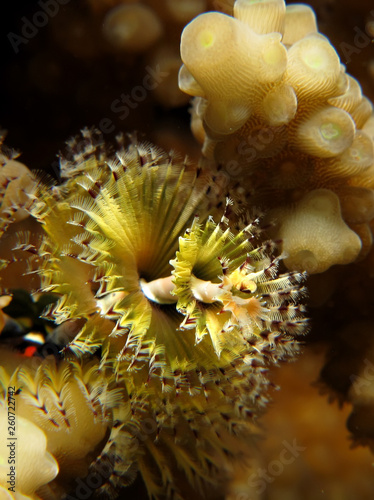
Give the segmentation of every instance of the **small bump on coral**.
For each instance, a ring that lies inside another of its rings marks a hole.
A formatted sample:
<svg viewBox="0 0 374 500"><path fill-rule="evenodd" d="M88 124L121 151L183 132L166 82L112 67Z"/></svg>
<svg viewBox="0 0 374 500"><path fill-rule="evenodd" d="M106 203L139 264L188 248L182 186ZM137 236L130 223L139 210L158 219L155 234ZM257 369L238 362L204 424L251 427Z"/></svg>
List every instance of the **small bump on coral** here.
<svg viewBox="0 0 374 500"><path fill-rule="evenodd" d="M303 152L317 157L326 158L332 157L342 153L351 146L354 138L355 130L355 125L350 115L343 110L332 107L326 107L321 110L313 114L305 120L301 122L296 131L296 146Z"/></svg>
<svg viewBox="0 0 374 500"><path fill-rule="evenodd" d="M309 273L318 273L323 272L333 265L338 264L346 264L354 261L360 252L362 245L359 236L345 224L341 216L340 204L337 195L327 189L318 189L310 192L293 208L283 212L279 236L283 242L283 251L288 255L284 262L288 268L294 270L305 270Z"/></svg>
<svg viewBox="0 0 374 500"><path fill-rule="evenodd" d="M316 16L312 8L304 4L293 4L286 7L283 36L282 40L285 45L292 45L306 36L317 32Z"/></svg>
<svg viewBox="0 0 374 500"><path fill-rule="evenodd" d="M284 19L286 8L284 0L236 0L234 4L234 17L247 24L254 32L261 34L276 32L283 33Z"/></svg>
<svg viewBox="0 0 374 500"><path fill-rule="evenodd" d="M332 96L337 86L340 74L340 62L337 53L328 40L318 34L306 36L291 46L288 51L288 62L286 76L286 80L295 90L298 97L308 98L312 97L320 99Z"/></svg>

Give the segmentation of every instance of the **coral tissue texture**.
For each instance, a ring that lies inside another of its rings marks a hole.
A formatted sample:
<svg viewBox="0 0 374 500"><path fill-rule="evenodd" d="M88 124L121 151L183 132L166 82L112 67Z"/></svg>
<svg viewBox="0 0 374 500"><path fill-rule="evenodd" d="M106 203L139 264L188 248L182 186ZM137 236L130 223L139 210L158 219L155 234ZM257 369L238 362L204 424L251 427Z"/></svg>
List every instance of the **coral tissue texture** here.
<svg viewBox="0 0 374 500"><path fill-rule="evenodd" d="M180 89L195 97L192 115L192 130L202 143L207 165L212 159L231 181L232 188L238 190L233 178L241 178L240 189L255 205L268 208L268 218L277 222L274 237L283 239L283 250L289 254L285 262L289 269L320 273L335 264L347 264L368 255L372 246L372 220L374 215L373 154L374 121L371 102L362 95L359 83L346 72L329 40L318 32L314 11L304 4L286 6L282 0L258 2L239 0L234 3L233 16L212 12L199 15L182 32L181 47L182 65L179 76ZM309 236L314 233L314 242Z"/></svg>
<svg viewBox="0 0 374 500"><path fill-rule="evenodd" d="M74 485L73 480L78 476L87 476L90 464L102 447L113 415L112 410L124 396L119 388L110 389L111 375L105 376L98 368L98 363L92 360L83 364L73 359L59 362L53 356L43 360L36 358L23 360L15 370L12 365L17 361L11 351L4 350L1 354L0 381L0 416L4 429L9 429L9 395L13 398L16 411L13 421L15 441L14 455L16 475L15 487L11 491L16 494L8 498L17 498L20 492L28 498L59 498ZM2 462L0 469L0 487L8 487L9 462ZM2 437L1 452L9 443L9 433L4 432ZM9 388L17 388L14 392L9 393Z"/></svg>

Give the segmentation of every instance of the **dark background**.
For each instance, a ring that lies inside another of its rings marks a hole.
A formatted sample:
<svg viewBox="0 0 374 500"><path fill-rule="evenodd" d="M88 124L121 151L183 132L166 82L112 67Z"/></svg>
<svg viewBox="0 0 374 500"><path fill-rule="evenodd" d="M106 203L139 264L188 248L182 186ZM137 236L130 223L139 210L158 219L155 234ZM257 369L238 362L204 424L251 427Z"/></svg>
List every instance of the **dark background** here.
<svg viewBox="0 0 374 500"><path fill-rule="evenodd" d="M85 126L97 126L104 117L110 119L115 124L115 133L107 135L109 139L119 131L130 132L137 129L144 138L157 142L159 129L172 130L190 141L188 105L173 110L160 104L151 95L123 120L111 111L111 103L123 92L129 91L143 79L148 54L133 56L111 52L100 37L100 18L94 17L85 0L72 0L64 6L60 5L58 14L43 27L38 28L37 34L26 43L21 43L16 54L8 37L10 32L21 36L25 18L32 22L34 14L42 9L37 1L18 0L2 4L0 35L1 58L0 103L0 127L8 131L5 144L22 152L21 160L32 169L50 169L52 164L56 162L56 154L64 148L64 142ZM364 31L365 23L374 18L370 13L374 8L369 0L354 1L314 0L310 3L316 10L320 30L328 35L344 61L344 50L340 50L344 43L354 46L355 26ZM352 53L352 59L347 66L347 71L360 79L365 94L372 97L374 93L374 45L372 44ZM170 38L170 44L178 45L177 38Z"/></svg>

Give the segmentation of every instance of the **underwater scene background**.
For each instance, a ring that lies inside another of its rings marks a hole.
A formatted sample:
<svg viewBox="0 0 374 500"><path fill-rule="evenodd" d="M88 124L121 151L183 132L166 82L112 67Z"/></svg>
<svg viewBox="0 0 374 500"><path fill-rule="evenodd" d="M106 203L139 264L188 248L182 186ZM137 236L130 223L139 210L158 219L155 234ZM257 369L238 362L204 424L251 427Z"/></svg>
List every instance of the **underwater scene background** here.
<svg viewBox="0 0 374 500"><path fill-rule="evenodd" d="M374 255L373 246L374 216L374 7L369 0L314 0L307 6L281 0L128 0L41 0L11 2L1 17L2 63L1 93L0 216L0 497L6 499L50 499L127 498L247 500L362 500L374 497Z"/></svg>

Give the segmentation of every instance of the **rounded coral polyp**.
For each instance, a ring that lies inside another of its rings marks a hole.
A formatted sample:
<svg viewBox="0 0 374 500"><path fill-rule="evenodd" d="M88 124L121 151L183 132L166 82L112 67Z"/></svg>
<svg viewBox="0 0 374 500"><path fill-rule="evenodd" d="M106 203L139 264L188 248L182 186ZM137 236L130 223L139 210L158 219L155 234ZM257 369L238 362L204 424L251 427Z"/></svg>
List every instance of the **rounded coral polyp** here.
<svg viewBox="0 0 374 500"><path fill-rule="evenodd" d="M280 84L267 93L262 103L263 105L263 112L266 120L270 125L277 126L287 124L295 117L297 110L297 97L292 87L284 84Z"/></svg>
<svg viewBox="0 0 374 500"><path fill-rule="evenodd" d="M280 36L276 34L266 35L259 35L255 33L244 24L232 17L218 13L207 13L199 16L186 26L182 34L181 43L181 53L182 61L204 91L208 97L235 100L241 100L248 103L261 85L257 82L263 82L282 77L287 63L287 55L286 50L280 42Z"/></svg>
<svg viewBox="0 0 374 500"><path fill-rule="evenodd" d="M374 216L374 191L363 187L347 186L338 190L339 197L341 202L342 213L348 224L361 224L370 222Z"/></svg>
<svg viewBox="0 0 374 500"><path fill-rule="evenodd" d="M144 52L154 44L162 36L162 26L160 21L152 9L146 6L138 4L126 5L121 4L111 9L107 14L104 20L102 30L104 38L117 50L124 50L128 52L139 53Z"/></svg>
<svg viewBox="0 0 374 500"><path fill-rule="evenodd" d="M374 141L374 115L373 113L365 123L362 129L371 139L372 140Z"/></svg>
<svg viewBox="0 0 374 500"><path fill-rule="evenodd" d="M283 31L286 8L284 0L236 0L234 7L234 17L247 24L254 32L261 34L276 32L282 33Z"/></svg>
<svg viewBox="0 0 374 500"><path fill-rule="evenodd" d="M191 74L187 68L183 63L180 68L178 76L178 80L179 88L184 92L192 96L204 97L204 91L202 88Z"/></svg>
<svg viewBox="0 0 374 500"><path fill-rule="evenodd" d="M286 49L281 42L281 35L277 32L261 36L262 47L259 53L259 58L257 63L258 79L260 82L267 83L271 83L279 81L283 76L287 66L287 53Z"/></svg>
<svg viewBox="0 0 374 500"><path fill-rule="evenodd" d="M333 265L338 264L345 264L355 261L361 249L361 241L357 234L350 229L342 219L340 205L338 196L330 190L324 189L319 189L310 192L298 203L296 207L285 212L282 218L282 224L279 235L283 241L283 250L287 253L286 264L289 269L298 270L302 269L310 273L318 273L323 272ZM313 238L309 237L313 233Z"/></svg>
<svg viewBox="0 0 374 500"><path fill-rule="evenodd" d="M373 143L367 134L362 131L358 131L356 134L352 144L337 160L337 162L334 168L339 170L340 175L356 175L367 169L369 167L374 164L374 154Z"/></svg>
<svg viewBox="0 0 374 500"><path fill-rule="evenodd" d="M360 102L358 106L350 113L352 117L355 122L357 128L362 128L365 124L372 114L373 110L373 106L371 102L365 97L363 97Z"/></svg>
<svg viewBox="0 0 374 500"><path fill-rule="evenodd" d="M327 39L319 35L310 35L295 43L288 51L288 63L286 76L286 80L295 90L298 97L314 97L319 100L325 97L330 97L334 92L338 84L340 75L340 63L339 58L335 50Z"/></svg>
<svg viewBox="0 0 374 500"><path fill-rule="evenodd" d="M16 423L17 440L15 456L16 464L16 480L17 496L10 495L2 495L1 486L9 486L10 482L9 479L10 473L6 477L5 466L1 461L0 484L0 497L5 500L10 500L16 498L27 500L34 498L39 498L35 493L39 488L44 486L55 478L60 470L57 462L53 456L47 449L47 439L45 434L34 422L17 414ZM11 444L10 440L5 441L5 431L0 442L2 454L1 460L5 459L5 448L8 453L11 448L6 448ZM2 430L7 428L7 413L2 405L0 405L0 420ZM10 470L8 465L7 472Z"/></svg>
<svg viewBox="0 0 374 500"><path fill-rule="evenodd" d="M305 153L322 158L328 158L342 153L351 146L354 138L355 130L355 125L350 115L343 110L332 107L326 107L311 116L300 124L296 132L296 145L298 149Z"/></svg>
<svg viewBox="0 0 374 500"><path fill-rule="evenodd" d="M191 130L194 136L199 143L203 145L206 135L203 125L203 118L207 105L207 101L201 98L196 98L198 99L193 100L192 104L191 115Z"/></svg>
<svg viewBox="0 0 374 500"><path fill-rule="evenodd" d="M226 135L236 131L244 125L250 117L251 113L251 109L239 102L228 102L216 100L208 104L204 118L206 123L213 133Z"/></svg>
<svg viewBox="0 0 374 500"><path fill-rule="evenodd" d="M317 25L315 13L312 8L304 4L294 4L292 5L288 5L286 9L284 24L283 43L287 45L292 45L299 40L306 36L317 32Z"/></svg>
<svg viewBox="0 0 374 500"><path fill-rule="evenodd" d="M362 97L361 87L360 86L356 79L349 75L348 76L348 87L346 91L342 94L337 96L331 97L327 102L332 105L340 108L346 110L344 111L350 112L360 104Z"/></svg>

